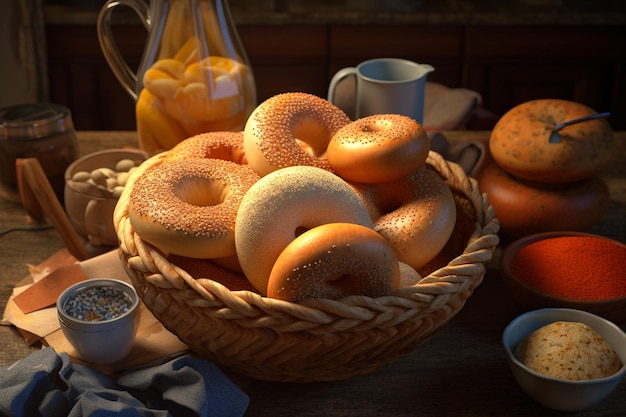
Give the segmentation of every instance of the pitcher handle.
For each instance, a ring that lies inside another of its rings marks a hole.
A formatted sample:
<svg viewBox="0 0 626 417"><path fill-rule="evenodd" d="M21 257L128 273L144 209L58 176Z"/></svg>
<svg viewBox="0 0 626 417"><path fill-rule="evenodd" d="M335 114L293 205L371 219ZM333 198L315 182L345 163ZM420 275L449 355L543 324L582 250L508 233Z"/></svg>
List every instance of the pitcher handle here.
<svg viewBox="0 0 626 417"><path fill-rule="evenodd" d="M348 67L341 69L335 73L330 82L328 91L327 100L331 103L335 104L335 91L338 84L342 81L349 76L357 76L357 71L356 67Z"/></svg>
<svg viewBox="0 0 626 417"><path fill-rule="evenodd" d="M149 31L151 23L148 4L140 0L108 0L103 6L98 16L97 23L97 32L100 45L104 56L115 76L129 95L136 101L137 99L137 93L135 89L137 82L137 74L130 68L120 52L114 40L111 28L111 14L114 8L121 5L129 7L139 16L145 28Z"/></svg>

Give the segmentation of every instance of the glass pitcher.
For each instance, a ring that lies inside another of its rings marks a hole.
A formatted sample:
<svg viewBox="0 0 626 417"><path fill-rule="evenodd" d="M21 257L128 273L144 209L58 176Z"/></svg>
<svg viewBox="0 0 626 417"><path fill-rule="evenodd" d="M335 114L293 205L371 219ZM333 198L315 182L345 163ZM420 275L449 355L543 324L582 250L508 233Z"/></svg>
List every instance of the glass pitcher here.
<svg viewBox="0 0 626 417"><path fill-rule="evenodd" d="M227 0L151 0L149 5L143 0L108 0L103 6L98 17L98 36L102 51L109 65L117 78L136 103L135 108L139 147L151 155L170 149L184 139L197 134L212 131L242 131L248 117L256 105L256 88L253 74L229 11ZM114 41L111 24L112 11L119 5L130 7L140 18L148 32L148 38L138 70L135 74L123 58Z"/></svg>

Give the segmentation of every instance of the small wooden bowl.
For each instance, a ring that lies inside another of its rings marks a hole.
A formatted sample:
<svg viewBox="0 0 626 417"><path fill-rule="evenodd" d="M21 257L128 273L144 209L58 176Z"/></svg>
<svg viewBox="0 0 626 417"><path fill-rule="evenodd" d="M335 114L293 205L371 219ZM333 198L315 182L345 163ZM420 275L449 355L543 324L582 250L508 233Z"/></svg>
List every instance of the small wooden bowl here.
<svg viewBox="0 0 626 417"><path fill-rule="evenodd" d="M114 168L116 163L123 159L130 159L139 162L145 161L148 157L145 151L137 149L125 149L119 148L100 151L86 155L72 163L65 172L65 191L64 195L65 207L69 220L78 234L86 239L91 245L100 246L109 246L114 247L118 245L118 240L113 221L113 213L119 198L106 194L85 182L77 182L72 180L73 175L80 171L90 172L100 168Z"/></svg>
<svg viewBox="0 0 626 417"><path fill-rule="evenodd" d="M616 323L626 322L626 294L612 298L594 299L583 299L569 298L548 293L532 286L516 277L512 270L512 262L521 249L531 244L542 240L568 236L579 236L589 238L597 238L606 240L614 244L616 252L624 250L626 245L615 240L600 236L582 232L564 231L560 232L551 232L539 233L520 238L507 246L503 251L500 261L500 274L511 296L517 303L528 311L543 308L567 308L583 310L603 317ZM572 280L579 278L575 273L567 277ZM560 258L556 257L550 261L556 263L560 262ZM601 263L603 259L598 259L594 262Z"/></svg>

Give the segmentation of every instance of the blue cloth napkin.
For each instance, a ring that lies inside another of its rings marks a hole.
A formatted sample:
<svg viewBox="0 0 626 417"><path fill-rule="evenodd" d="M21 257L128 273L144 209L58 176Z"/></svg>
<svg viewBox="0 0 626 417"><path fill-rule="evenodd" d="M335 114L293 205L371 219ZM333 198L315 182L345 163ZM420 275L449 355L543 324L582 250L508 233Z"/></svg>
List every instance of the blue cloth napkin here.
<svg viewBox="0 0 626 417"><path fill-rule="evenodd" d="M0 367L0 415L15 417L57 416L94 417L115 415L125 417L207 416L224 417L243 416L249 404L249 397L235 385L211 362L189 355L184 355L161 365L127 370L115 380L92 368L72 363L66 353L57 354L53 348L48 347L32 354L10 366Z"/></svg>

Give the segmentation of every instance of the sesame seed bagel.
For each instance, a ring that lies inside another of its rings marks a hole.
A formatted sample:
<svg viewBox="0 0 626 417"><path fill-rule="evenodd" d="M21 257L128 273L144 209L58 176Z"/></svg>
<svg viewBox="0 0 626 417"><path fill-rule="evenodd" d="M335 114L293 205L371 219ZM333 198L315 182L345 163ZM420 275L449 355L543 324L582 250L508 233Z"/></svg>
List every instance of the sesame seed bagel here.
<svg viewBox="0 0 626 417"><path fill-rule="evenodd" d="M152 167L136 180L129 196L129 220L136 233L145 241L165 252L193 258L223 258L235 255L234 231L237 212L242 199L247 190L260 178L249 166L217 159L192 158L175 160Z"/></svg>
<svg viewBox="0 0 626 417"><path fill-rule="evenodd" d="M311 94L294 92L278 94L266 100L255 109L247 120L244 132L244 149L250 166L262 177L279 168L300 165L306 165L331 170L326 157L326 150L331 137L342 127L349 123L350 119L343 111L326 100Z"/></svg>
<svg viewBox="0 0 626 417"><path fill-rule="evenodd" d="M386 295L399 286L400 276L399 264L393 250L387 241L371 228L351 223L329 223L312 228L297 237L281 252L273 267L269 279L267 293L268 297L295 302L309 298L339 299L351 295L359 295L377 297Z"/></svg>
<svg viewBox="0 0 626 417"><path fill-rule="evenodd" d="M281 169L268 174L253 185L243 198L237 214L235 230L235 241L238 258L244 274L261 294L267 295L267 286L271 271L277 258L287 245L301 232L326 223L354 223L372 228L372 221L367 211L356 194L344 180L334 174L323 169L309 166L295 166Z"/></svg>
<svg viewBox="0 0 626 417"><path fill-rule="evenodd" d="M352 184L353 188L363 200L374 222L374 229L390 242L399 261L403 262L418 270L436 256L446 244L452 233L456 222L456 205L451 191L439 174L427 165L425 165L405 177L392 182L376 184Z"/></svg>
<svg viewBox="0 0 626 417"><path fill-rule="evenodd" d="M216 131L196 135L182 141L169 151L163 161L168 162L173 160L189 158L209 158L226 160L241 164L247 163L243 147L243 132Z"/></svg>
<svg viewBox="0 0 626 417"><path fill-rule="evenodd" d="M332 138L327 149L327 158L332 169L344 179L364 183L376 183L392 181L404 177L424 164L431 146L428 137L422 126L410 117L397 114L381 114L361 118L341 128Z"/></svg>

